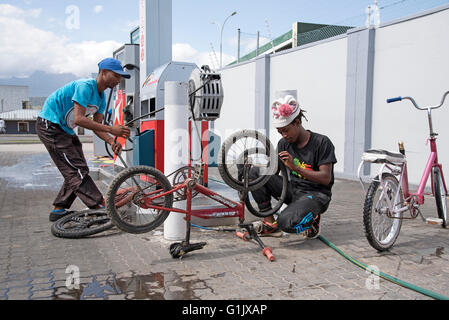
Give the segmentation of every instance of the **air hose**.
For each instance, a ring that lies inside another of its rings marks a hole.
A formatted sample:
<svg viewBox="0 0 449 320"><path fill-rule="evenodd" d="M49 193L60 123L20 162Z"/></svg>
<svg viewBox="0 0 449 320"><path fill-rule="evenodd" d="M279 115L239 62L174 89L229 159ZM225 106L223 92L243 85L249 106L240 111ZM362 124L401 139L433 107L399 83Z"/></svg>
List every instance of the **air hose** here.
<svg viewBox="0 0 449 320"><path fill-rule="evenodd" d="M338 248L332 243L321 235L318 239L337 252L346 259L357 266L378 276L388 281L419 293L428 296L437 300L449 300L449 297L444 296L426 289L420 287L406 282L386 274L379 271L379 272L370 268L364 264L356 260L352 257L346 254ZM226 184L222 181L218 180L209 178L209 180L219 183ZM197 228L200 228L208 230L213 230L215 229L202 227L191 225Z"/></svg>

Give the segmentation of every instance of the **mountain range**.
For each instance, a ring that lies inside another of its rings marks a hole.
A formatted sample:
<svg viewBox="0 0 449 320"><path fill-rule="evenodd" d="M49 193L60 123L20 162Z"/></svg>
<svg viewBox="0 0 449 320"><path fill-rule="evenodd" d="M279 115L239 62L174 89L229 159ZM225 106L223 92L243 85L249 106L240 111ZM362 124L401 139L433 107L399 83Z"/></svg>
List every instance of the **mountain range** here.
<svg viewBox="0 0 449 320"><path fill-rule="evenodd" d="M29 86L29 97L47 97L56 90L70 82L75 80L79 78L73 74L54 74L48 73L44 71L36 71L26 78L16 78L18 77L6 78L0 79L0 85L6 85Z"/></svg>

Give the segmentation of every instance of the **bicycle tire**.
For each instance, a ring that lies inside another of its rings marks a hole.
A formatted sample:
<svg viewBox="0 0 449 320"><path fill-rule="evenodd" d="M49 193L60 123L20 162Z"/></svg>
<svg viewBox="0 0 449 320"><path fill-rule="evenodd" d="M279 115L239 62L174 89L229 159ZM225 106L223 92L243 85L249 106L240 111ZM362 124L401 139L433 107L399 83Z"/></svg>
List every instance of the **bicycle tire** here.
<svg viewBox="0 0 449 320"><path fill-rule="evenodd" d="M255 130L242 130L228 137L222 145L218 155L218 170L224 182L232 188L238 191L245 191L245 182L231 174L227 161L227 155L233 145L237 143L240 139L251 138L257 141L261 146L256 148L260 152L255 152L258 154L267 156L268 160L268 170L265 175L262 176L255 180L248 182L248 191L253 191L258 189L264 185L277 170L278 158L274 148L268 138L261 133ZM252 149L244 150L244 153L247 152Z"/></svg>
<svg viewBox="0 0 449 320"><path fill-rule="evenodd" d="M128 233L137 234L146 233L155 229L161 225L166 219L171 212L166 210L156 213L157 217L152 222L144 224L138 225L132 223L122 216L115 204L115 199L121 185L128 179L135 176L139 176L140 181L143 181L140 176L145 175L152 176L151 179L155 181L154 185L159 187L155 190L161 190L161 192L169 192L172 188L171 184L164 174L158 170L154 168L146 166L139 166L126 169L120 172L111 182L106 193L106 211L111 219L113 224L117 226L119 229ZM166 208L172 208L173 204L173 193L164 196L163 206ZM134 208L138 208L140 204L133 201ZM135 201L134 197L132 200Z"/></svg>
<svg viewBox="0 0 449 320"><path fill-rule="evenodd" d="M96 210L85 210L72 213L60 219L53 224L51 228L51 231L53 235L60 238L75 239L83 238L106 231L112 228L113 226L104 209L98 209ZM101 212L101 216L97 214Z"/></svg>
<svg viewBox="0 0 449 320"><path fill-rule="evenodd" d="M391 218L385 215L388 208L384 207L377 209L373 208L373 203L375 207L379 201L383 202L385 198L379 199L375 201L376 194L380 191L387 191L381 193L380 196L385 197L385 193L388 196L390 201L394 201L395 192L400 188L398 181L395 176L389 173L382 173L382 179L383 185L381 189L380 187L379 177L376 177L371 183L369 187L365 198L363 215L363 219L366 238L371 246L380 252L389 250L393 246L399 235L402 223L402 213L398 213L395 218ZM384 214L385 221L391 221L391 225L387 231L388 232L384 239L379 239L380 237L377 231L378 223L374 220ZM403 195L401 191L400 196L400 203L403 204ZM390 189L394 186L394 190ZM378 211L384 211L379 213Z"/></svg>
<svg viewBox="0 0 449 320"><path fill-rule="evenodd" d="M254 207L250 198L249 195L246 195L245 200L245 204L249 212L251 212L254 216L262 218L266 217L271 216L279 211L284 203L287 195L288 187L288 172L286 168L283 164L277 164L282 177L282 190L281 195L274 206L272 206L272 209L267 211L262 212Z"/></svg>
<svg viewBox="0 0 449 320"><path fill-rule="evenodd" d="M435 167L432 169L433 177L433 187L436 204L437 207L438 217L443 220L442 227L447 229L447 199L441 175L440 167Z"/></svg>

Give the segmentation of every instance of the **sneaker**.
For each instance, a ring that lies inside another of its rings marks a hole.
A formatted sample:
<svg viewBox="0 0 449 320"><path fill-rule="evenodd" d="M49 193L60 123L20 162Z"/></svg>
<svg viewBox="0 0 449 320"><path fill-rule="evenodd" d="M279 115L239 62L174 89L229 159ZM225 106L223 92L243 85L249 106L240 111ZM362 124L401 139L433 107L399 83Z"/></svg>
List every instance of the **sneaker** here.
<svg viewBox="0 0 449 320"><path fill-rule="evenodd" d="M54 210L50 212L49 219L50 222L54 222L62 218L72 212L65 210L67 209L61 209L59 210Z"/></svg>
<svg viewBox="0 0 449 320"><path fill-rule="evenodd" d="M255 229L257 233L260 237L267 236L278 237L282 236L282 232L279 228L277 224L277 222L271 223L264 221L257 221L253 223Z"/></svg>
<svg viewBox="0 0 449 320"><path fill-rule="evenodd" d="M307 239L315 239L319 237L320 235L321 228L320 225L320 216L318 215L315 219L312 224L312 227L308 230L306 231L307 235Z"/></svg>

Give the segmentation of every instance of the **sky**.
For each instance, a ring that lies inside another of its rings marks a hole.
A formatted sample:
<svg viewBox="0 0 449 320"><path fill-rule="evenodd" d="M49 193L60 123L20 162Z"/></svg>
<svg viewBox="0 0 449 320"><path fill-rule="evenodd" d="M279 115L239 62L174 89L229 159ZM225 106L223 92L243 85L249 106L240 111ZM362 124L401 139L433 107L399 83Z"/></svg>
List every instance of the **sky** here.
<svg viewBox="0 0 449 320"><path fill-rule="evenodd" d="M112 55L113 51L125 43L129 43L130 31L139 25L139 0L0 0L0 78L19 77L27 77L38 69L51 73L72 73L79 77L87 76L96 71L98 61ZM279 36L290 30L294 21L352 26L361 26L365 24L367 6L372 5L374 0L205 0L172 0L173 50L173 59L177 61L195 62L199 65L208 64L214 68L218 67L221 42L223 47L223 64L233 62L237 56L237 29L241 28L241 56L255 48L257 31L261 33L261 44ZM449 0L379 0L381 23L421 12L439 6L448 4ZM224 25L222 41L219 35L224 22L235 10L237 14L229 18Z"/></svg>

